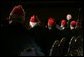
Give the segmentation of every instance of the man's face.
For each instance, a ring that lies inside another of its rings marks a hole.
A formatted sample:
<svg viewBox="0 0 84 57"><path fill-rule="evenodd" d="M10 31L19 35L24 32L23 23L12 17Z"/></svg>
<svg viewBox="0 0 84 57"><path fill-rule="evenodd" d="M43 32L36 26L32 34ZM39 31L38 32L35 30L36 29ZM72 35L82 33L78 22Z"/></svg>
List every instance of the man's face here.
<svg viewBox="0 0 84 57"><path fill-rule="evenodd" d="M52 27L52 25L48 23L48 27Z"/></svg>
<svg viewBox="0 0 84 57"><path fill-rule="evenodd" d="M67 20L70 20L72 17L69 13L66 17Z"/></svg>
<svg viewBox="0 0 84 57"><path fill-rule="evenodd" d="M37 22L29 22L29 24L32 28L36 26L37 24Z"/></svg>
<svg viewBox="0 0 84 57"><path fill-rule="evenodd" d="M65 27L64 26L61 22L61 27Z"/></svg>

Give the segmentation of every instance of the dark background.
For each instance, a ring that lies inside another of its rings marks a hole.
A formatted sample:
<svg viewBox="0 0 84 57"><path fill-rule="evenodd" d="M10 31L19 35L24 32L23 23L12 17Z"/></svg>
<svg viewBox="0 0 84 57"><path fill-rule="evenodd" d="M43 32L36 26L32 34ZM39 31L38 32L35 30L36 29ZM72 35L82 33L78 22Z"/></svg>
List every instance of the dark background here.
<svg viewBox="0 0 84 57"><path fill-rule="evenodd" d="M83 4L83 1L58 1L60 0L56 1L50 1L46 0L40 1L36 1L32 0L34 1L24 0L0 0L0 13L1 13L0 17L2 17L0 19L1 23L0 21L0 26L1 28L2 24L6 25L6 23L4 23L4 19L5 21L8 17L11 11L15 5L21 4L23 7L26 13L26 20L28 20L29 19L31 15L36 14L42 22L44 24L46 24L48 18L51 17L55 18L57 22L57 24L60 24L60 20L63 19L65 19L67 14L69 13L72 14L73 19L75 20L79 19L81 23L82 26L83 22L83 8L82 10L83 6L82 8ZM6 40L5 39L5 38L2 37L2 39ZM4 42L6 41L2 41L2 45L3 43ZM7 37L6 38L7 40Z"/></svg>
<svg viewBox="0 0 84 57"><path fill-rule="evenodd" d="M46 0L38 1L32 0L34 1L29 0L31 1L27 0L2 0L0 4L1 4L1 9L0 7L1 15L1 21L5 20L9 15L14 6L20 4L22 5L26 13L26 19L27 21L32 14L36 14L43 23L46 23L48 18L50 17L54 17L59 25L61 19L65 19L67 14L69 13L72 14L73 19L76 20L79 18L79 20L80 18L82 23L82 15L81 17L82 13L82 8L83 2L81 1L71 1L73 0L69 1L58 1L60 0L56 1L50 1Z"/></svg>

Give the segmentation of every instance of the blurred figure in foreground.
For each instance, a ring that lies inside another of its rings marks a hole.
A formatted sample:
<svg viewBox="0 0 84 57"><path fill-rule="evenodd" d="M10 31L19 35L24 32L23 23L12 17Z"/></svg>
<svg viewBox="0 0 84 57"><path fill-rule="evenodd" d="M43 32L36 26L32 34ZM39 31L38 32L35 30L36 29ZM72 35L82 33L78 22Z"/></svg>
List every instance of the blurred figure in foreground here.
<svg viewBox="0 0 84 57"><path fill-rule="evenodd" d="M25 18L25 13L23 8L22 5L18 5L14 7L9 16L8 23L9 23L5 28L4 26L3 32L3 36L1 36L5 39L3 39L4 43L2 44L4 44L3 48L4 46L4 51L2 53L6 56L12 56L10 55L14 56L18 56L19 53L20 55L20 53L23 49L25 41L26 35L26 31L27 31L25 27L24 28ZM4 36L5 36L5 37L4 38Z"/></svg>

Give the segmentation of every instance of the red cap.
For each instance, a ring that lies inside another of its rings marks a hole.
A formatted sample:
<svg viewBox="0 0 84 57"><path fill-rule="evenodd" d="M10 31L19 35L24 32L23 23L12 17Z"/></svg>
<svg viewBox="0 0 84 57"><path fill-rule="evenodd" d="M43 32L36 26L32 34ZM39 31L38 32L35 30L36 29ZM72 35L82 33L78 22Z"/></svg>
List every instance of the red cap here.
<svg viewBox="0 0 84 57"><path fill-rule="evenodd" d="M51 18L49 18L48 21L48 23L50 26L54 26L55 24L55 19Z"/></svg>
<svg viewBox="0 0 84 57"><path fill-rule="evenodd" d="M65 27L67 23L66 20L63 19L61 22L61 24Z"/></svg>
<svg viewBox="0 0 84 57"><path fill-rule="evenodd" d="M71 21L70 25L73 27L77 26L76 25L76 21Z"/></svg>
<svg viewBox="0 0 84 57"><path fill-rule="evenodd" d="M36 16L34 14L32 17L31 15L30 21L33 22L37 22Z"/></svg>
<svg viewBox="0 0 84 57"><path fill-rule="evenodd" d="M20 5L14 7L12 12L13 14L24 15L23 12L22 6Z"/></svg>
<svg viewBox="0 0 84 57"><path fill-rule="evenodd" d="M77 26L80 26L80 23L78 22L76 22Z"/></svg>

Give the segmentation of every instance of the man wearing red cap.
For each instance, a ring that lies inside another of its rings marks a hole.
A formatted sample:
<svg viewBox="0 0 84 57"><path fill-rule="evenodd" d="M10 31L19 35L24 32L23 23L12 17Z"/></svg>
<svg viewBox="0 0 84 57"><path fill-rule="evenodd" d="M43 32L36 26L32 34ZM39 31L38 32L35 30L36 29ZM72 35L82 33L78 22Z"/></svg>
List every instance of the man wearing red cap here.
<svg viewBox="0 0 84 57"><path fill-rule="evenodd" d="M41 22L39 21L37 16L36 15L32 15L29 20L29 26L27 26L29 30L30 27L30 29L40 25L39 23Z"/></svg>
<svg viewBox="0 0 84 57"><path fill-rule="evenodd" d="M70 26L71 31L72 30L75 29L76 25L76 21L71 21Z"/></svg>
<svg viewBox="0 0 84 57"><path fill-rule="evenodd" d="M61 39L65 38L63 46L61 48L62 52L61 55L64 56L68 53L67 52L69 44L68 44L70 40L70 29L66 26L68 25L66 20L62 19L61 24L61 29L62 27L61 32ZM62 44L62 43L61 42L61 44Z"/></svg>
<svg viewBox="0 0 84 57"><path fill-rule="evenodd" d="M46 32L45 33L47 37L46 38L46 55L49 55L50 50L52 46L52 45L56 39L59 39L59 33L60 33L58 29L56 27L56 23L55 19L50 17L48 20L47 24L46 28L45 26Z"/></svg>
<svg viewBox="0 0 84 57"><path fill-rule="evenodd" d="M79 28L76 28L77 23L78 22L74 20L70 22L70 26L71 32L70 31L71 35L70 33L71 37L70 43L71 42L69 49L71 49L68 51L72 53L72 56L76 55L77 56L81 55L76 53L81 53L79 52L80 50L81 48L79 47L82 47L81 43L83 42L81 41L82 39L81 35L82 37L81 33L82 35L81 31L82 32ZM76 51L77 49L78 51L78 52ZM74 55L74 53L75 53L75 54ZM70 53L70 55L71 55L71 54Z"/></svg>
<svg viewBox="0 0 84 57"><path fill-rule="evenodd" d="M36 51L34 52L38 53L34 56L44 56L44 54L40 53L40 51L41 53L43 49L42 49L44 46L43 41L44 43L42 35L44 34L42 32L43 28L44 27L40 26L40 21L36 15L32 15L29 20L28 25L27 23L26 27L28 31L28 35L29 35L31 39L30 40L32 43L29 44L33 47L31 48L35 48ZM38 52L39 51L39 54ZM31 56L32 56L32 55L31 54Z"/></svg>
<svg viewBox="0 0 84 57"><path fill-rule="evenodd" d="M67 24L66 20L63 19L61 22L61 26L62 30L65 29L66 29Z"/></svg>
<svg viewBox="0 0 84 57"><path fill-rule="evenodd" d="M77 30L77 35L80 35L82 31L80 22L78 21L76 21L76 25L75 29Z"/></svg>
<svg viewBox="0 0 84 57"><path fill-rule="evenodd" d="M36 34L39 34L41 29L40 23L39 22L41 21L39 21L37 16L36 15L32 15L30 18L28 23L26 27L27 28L30 33L31 31L31 33L28 34L32 35L33 32L34 37Z"/></svg>
<svg viewBox="0 0 84 57"><path fill-rule="evenodd" d="M76 21L74 19L72 22L71 20L70 27L71 31L71 35L72 37L77 35L78 33L76 32L78 32L76 28Z"/></svg>
<svg viewBox="0 0 84 57"><path fill-rule="evenodd" d="M56 23L54 19L53 18L49 18L48 21L47 26L46 27L50 30L52 30Z"/></svg>
<svg viewBox="0 0 84 57"><path fill-rule="evenodd" d="M61 21L61 27L60 25L61 29L61 38L64 37L66 37L66 33L67 35L69 31L67 28L67 21L63 19ZM68 31L68 32L67 33L67 31Z"/></svg>
<svg viewBox="0 0 84 57"><path fill-rule="evenodd" d="M77 21L76 24L76 28L81 28L81 25L79 21Z"/></svg>

